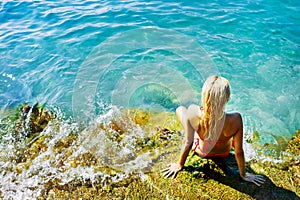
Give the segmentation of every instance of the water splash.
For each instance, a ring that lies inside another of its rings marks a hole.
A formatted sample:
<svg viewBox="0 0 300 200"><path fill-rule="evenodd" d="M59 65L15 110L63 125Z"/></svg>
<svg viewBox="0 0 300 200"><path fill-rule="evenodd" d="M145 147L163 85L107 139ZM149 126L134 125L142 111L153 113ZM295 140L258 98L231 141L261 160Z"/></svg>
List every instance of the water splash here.
<svg viewBox="0 0 300 200"><path fill-rule="evenodd" d="M154 146L149 142L152 132L145 132L137 122L129 114L113 107L110 111L102 115L81 131L81 125L70 120L62 120L58 119L52 120L40 134L21 140L11 140L14 135L9 135L2 137L0 145L0 163L2 167L0 175L2 181L0 184L0 196L4 199L35 199L42 196L47 196L50 191L54 188L60 188L69 187L73 185L105 186L109 184L117 183L131 177L143 177L144 173L149 172L153 164L153 160L157 159L161 154L160 148L149 148ZM14 126L6 127L7 133L14 132Z"/></svg>

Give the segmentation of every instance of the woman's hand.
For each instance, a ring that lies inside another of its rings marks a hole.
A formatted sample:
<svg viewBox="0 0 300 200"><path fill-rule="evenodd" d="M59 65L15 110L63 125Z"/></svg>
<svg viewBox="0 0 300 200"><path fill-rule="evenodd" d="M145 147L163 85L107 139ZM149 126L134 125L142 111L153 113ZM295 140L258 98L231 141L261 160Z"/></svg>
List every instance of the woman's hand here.
<svg viewBox="0 0 300 200"><path fill-rule="evenodd" d="M259 186L265 182L265 178L263 176L259 175L254 175L250 173L245 173L247 174L243 177L242 178L243 180L254 183L255 184L258 186Z"/></svg>
<svg viewBox="0 0 300 200"><path fill-rule="evenodd" d="M168 165L168 167L162 170L163 176L164 176L168 178L172 176L173 179L176 178L176 177L178 173L178 172L184 167L177 163L172 163Z"/></svg>

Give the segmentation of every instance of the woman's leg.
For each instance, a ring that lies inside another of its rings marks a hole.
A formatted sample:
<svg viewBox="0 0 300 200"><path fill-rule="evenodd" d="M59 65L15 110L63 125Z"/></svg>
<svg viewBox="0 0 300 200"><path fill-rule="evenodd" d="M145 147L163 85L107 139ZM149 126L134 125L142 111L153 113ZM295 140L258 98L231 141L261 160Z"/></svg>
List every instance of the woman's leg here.
<svg viewBox="0 0 300 200"><path fill-rule="evenodd" d="M187 109L183 106L179 106L176 110L176 114L178 119L183 126L184 126L185 123L186 125L187 115ZM184 128L186 128L185 126Z"/></svg>
<svg viewBox="0 0 300 200"><path fill-rule="evenodd" d="M181 123L184 128L185 132L185 142L190 144L193 143L192 150L196 149L196 146L194 146L198 144L197 142L197 144L194 142L198 140L194 140L195 132L193 128L192 128L188 119L188 109L183 106L179 106L176 110L176 114L178 119Z"/></svg>

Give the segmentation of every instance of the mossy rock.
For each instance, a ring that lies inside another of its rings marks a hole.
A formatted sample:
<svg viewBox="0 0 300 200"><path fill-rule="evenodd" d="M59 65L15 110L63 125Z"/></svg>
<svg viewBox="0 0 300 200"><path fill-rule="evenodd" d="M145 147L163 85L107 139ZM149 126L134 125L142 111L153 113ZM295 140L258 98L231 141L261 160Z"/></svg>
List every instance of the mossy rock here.
<svg viewBox="0 0 300 200"><path fill-rule="evenodd" d="M105 186L101 183L78 180L62 185L61 180L55 179L51 180L45 184L45 189L41 195L40 199L158 199L299 199L300 192L299 185L300 185L299 166L295 160L292 162L286 162L288 165L283 168L279 167L277 163L271 163L256 161L247 162L247 171L264 175L267 181L263 186L259 187L253 184L241 180L237 171L237 166L233 155L231 154L225 161L227 166L223 166L223 160L209 159L202 159L196 156L191 152L187 160L184 170L180 172L175 180L164 178L159 170L163 169L168 161L177 159L180 151L181 141L182 136L180 132L182 128L174 113L163 113L130 109L128 110L120 117L116 117L106 124L99 125L98 128L114 134L111 139L116 139L119 143L126 132L126 123L132 122L142 127L149 134L137 141L141 152L155 151L158 149L163 149L165 153L153 159L153 167L142 175L133 173L127 178L120 182L110 183ZM99 158L89 152L85 152L78 156L68 160L72 155L72 144L79 140L75 133L57 141L53 148L54 153L62 153L66 156L62 158L70 162L71 168L82 167L94 167L94 173L101 172L114 176L122 171L109 167L101 166L97 166ZM45 137L41 137L38 132L32 132L27 138L28 147L20 151L20 155L27 155L16 162L16 173L22 173L30 167L31 162L38 154L47 150L47 146L45 146ZM299 156L299 129L286 147L286 151L296 156ZM45 112L40 109L38 113ZM37 126L40 123L32 123ZM226 167L231 168L228 172ZM257 140L254 138L253 143Z"/></svg>
<svg viewBox="0 0 300 200"><path fill-rule="evenodd" d="M295 156L300 156L300 129L298 129L295 133L291 139L288 143L287 147L286 148L286 152L288 152ZM299 159L300 161L300 158Z"/></svg>

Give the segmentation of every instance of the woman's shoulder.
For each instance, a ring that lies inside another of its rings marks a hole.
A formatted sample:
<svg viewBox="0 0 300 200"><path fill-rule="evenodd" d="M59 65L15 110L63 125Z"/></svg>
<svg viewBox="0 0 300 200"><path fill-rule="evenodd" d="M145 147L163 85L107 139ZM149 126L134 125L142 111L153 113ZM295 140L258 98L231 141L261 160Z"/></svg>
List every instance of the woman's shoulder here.
<svg viewBox="0 0 300 200"><path fill-rule="evenodd" d="M240 113L238 112L232 112L230 113L226 113L226 122L232 126L241 126L242 124L242 117Z"/></svg>
<svg viewBox="0 0 300 200"><path fill-rule="evenodd" d="M232 112L230 113L226 113L225 125L223 131L224 129L224 136L228 138L229 137L231 137L235 135L237 131L238 130L243 126L241 114L237 112Z"/></svg>
<svg viewBox="0 0 300 200"><path fill-rule="evenodd" d="M238 112L233 112L227 113L226 111L226 117L228 117L228 118L233 120L240 119L242 118L240 113Z"/></svg>

